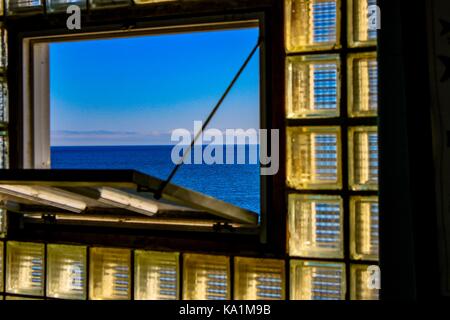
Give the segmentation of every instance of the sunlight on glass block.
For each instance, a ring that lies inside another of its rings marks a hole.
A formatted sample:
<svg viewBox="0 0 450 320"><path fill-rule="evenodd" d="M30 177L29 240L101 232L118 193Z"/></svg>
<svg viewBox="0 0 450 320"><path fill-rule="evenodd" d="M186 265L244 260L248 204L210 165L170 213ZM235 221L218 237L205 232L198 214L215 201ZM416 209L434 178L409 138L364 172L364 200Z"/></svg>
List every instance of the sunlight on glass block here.
<svg viewBox="0 0 450 320"><path fill-rule="evenodd" d="M45 248L44 244L23 242L7 241L6 276L6 292L16 294L27 294L40 296L44 294L44 254Z"/></svg>
<svg viewBox="0 0 450 320"><path fill-rule="evenodd" d="M7 122L8 120L8 92L7 81L4 77L0 77L0 122Z"/></svg>
<svg viewBox="0 0 450 320"><path fill-rule="evenodd" d="M35 13L43 12L43 0L7 0L7 11L8 15L20 14Z"/></svg>
<svg viewBox="0 0 450 320"><path fill-rule="evenodd" d="M130 275L131 269L131 254L130 250L124 249L102 248L90 248L89 289L89 298L92 300L129 300L131 297Z"/></svg>
<svg viewBox="0 0 450 320"><path fill-rule="evenodd" d="M340 127L287 127L287 183L289 187L297 189L339 189L342 187L341 172Z"/></svg>
<svg viewBox="0 0 450 320"><path fill-rule="evenodd" d="M179 253L170 253L135 250L135 300L176 300L179 296Z"/></svg>
<svg viewBox="0 0 450 320"><path fill-rule="evenodd" d="M131 0L89 0L89 8L92 9L98 9L111 8L128 6L131 4Z"/></svg>
<svg viewBox="0 0 450 320"><path fill-rule="evenodd" d="M4 243L0 241L0 292L3 292L4 290L4 285L3 281L4 277L4 263L3 259L4 255Z"/></svg>
<svg viewBox="0 0 450 320"><path fill-rule="evenodd" d="M323 262L295 260L290 260L290 300L344 300L346 292L345 269L345 264L341 263Z"/></svg>
<svg viewBox="0 0 450 320"><path fill-rule="evenodd" d="M352 265L351 267L350 300L379 300L379 290L375 286L371 285L371 273L368 269L369 266L365 265Z"/></svg>
<svg viewBox="0 0 450 320"><path fill-rule="evenodd" d="M7 295L4 300L45 300L41 298L24 297L20 296L15 296Z"/></svg>
<svg viewBox="0 0 450 320"><path fill-rule="evenodd" d="M48 13L61 12L66 12L68 7L71 5L76 5L82 9L82 10L86 9L87 5L86 4L86 0L46 0L46 9Z"/></svg>
<svg viewBox="0 0 450 320"><path fill-rule="evenodd" d="M299 118L326 117L339 117L340 83L340 66L339 57L335 55L319 55L317 56L308 56L288 57L287 64L286 98L287 106L287 117L292 119Z"/></svg>
<svg viewBox="0 0 450 320"><path fill-rule="evenodd" d="M371 30L369 22L369 15L370 17L369 7L377 4L377 0L348 0L348 41L350 47L369 46L376 45L377 39L377 30Z"/></svg>
<svg viewBox="0 0 450 320"><path fill-rule="evenodd" d="M363 54L359 54L351 55L348 60L348 107L349 117L360 117L377 116L378 110L378 69L376 53L365 53Z"/></svg>
<svg viewBox="0 0 450 320"><path fill-rule="evenodd" d="M234 300L281 300L285 299L285 262L282 260L268 259L250 258L236 257L234 261L235 265L234 296Z"/></svg>
<svg viewBox="0 0 450 320"><path fill-rule="evenodd" d="M86 267L87 269L86 247L69 245L57 245L49 244L47 248L47 296L55 298L70 299L86 299Z"/></svg>
<svg viewBox="0 0 450 320"><path fill-rule="evenodd" d="M204 255L196 254L185 254L183 257L183 300L230 300L230 258L223 256Z"/></svg>
<svg viewBox="0 0 450 320"><path fill-rule="evenodd" d="M290 194L288 204L289 255L294 256L317 258L343 258L343 208L342 199L337 196L322 196Z"/></svg>
<svg viewBox="0 0 450 320"><path fill-rule="evenodd" d="M0 131L0 169L7 169L9 166L8 143L8 139L7 132L5 131Z"/></svg>
<svg viewBox="0 0 450 320"><path fill-rule="evenodd" d="M352 190L377 190L378 186L378 135L376 127L354 127L349 129L349 183Z"/></svg>
<svg viewBox="0 0 450 320"><path fill-rule="evenodd" d="M379 242L379 215L378 198L375 196L368 196L364 197L352 197L350 203L351 244L350 248L352 259L357 260L378 260Z"/></svg>
<svg viewBox="0 0 450 320"><path fill-rule="evenodd" d="M0 238L4 238L6 237L7 229L7 210L2 208L0 208Z"/></svg>
<svg viewBox="0 0 450 320"><path fill-rule="evenodd" d="M285 29L286 49L290 52L296 52L318 50L337 48L339 45L340 29L340 0L285 0Z"/></svg>

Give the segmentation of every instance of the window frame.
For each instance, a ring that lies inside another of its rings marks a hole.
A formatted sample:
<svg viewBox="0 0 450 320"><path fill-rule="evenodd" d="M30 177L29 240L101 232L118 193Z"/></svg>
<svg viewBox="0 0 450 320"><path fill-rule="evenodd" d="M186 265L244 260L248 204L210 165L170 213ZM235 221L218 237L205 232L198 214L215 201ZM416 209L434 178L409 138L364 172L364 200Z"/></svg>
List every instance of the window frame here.
<svg viewBox="0 0 450 320"><path fill-rule="evenodd" d="M258 228L250 232L236 232L220 225L211 232L190 232L183 230L169 231L161 237L161 230L124 231L125 239L121 245L132 243L135 248L135 241L139 238L146 248L164 248L170 250L182 250L186 248L200 252L210 251L229 253L233 254L242 250L255 254L263 252L269 255L285 256L286 237L285 232L285 199L278 199L272 190L284 188L284 146L280 145L280 169L277 175L268 177L261 176L260 190L261 194L261 219ZM284 111L276 110L270 105L284 106L284 84L275 78L284 78L283 42L278 42L271 48L272 39L282 40L283 26L276 14L271 12L272 5L262 3L247 12L227 14L221 9L218 14L196 15L180 18L169 16L137 23L131 22L132 28L140 31L147 28L178 28L184 25L194 26L200 24L204 26L221 24L233 27L244 21L258 20L260 35L265 39L260 49L260 128L280 128L280 142L285 138L282 124L284 120ZM54 36L64 39L68 36L73 37L67 30L56 29L46 21L40 21L41 27L37 28L31 24L14 20L8 25L9 53L8 84L10 88L10 105L18 105L10 113L10 168L15 169L26 168L23 151L26 137L24 117L27 109L27 103L32 104L34 97L28 102L22 93L33 89L33 79L25 66L33 66L33 58L30 47ZM81 37L89 37L98 32L124 35L123 26L103 24L99 24L85 27L81 30ZM94 227L83 236L83 243L111 244L111 237L95 232L99 227ZM52 225L53 232L58 232L63 242L76 238L76 234L82 230L82 226L66 226L60 229ZM30 229L19 230L20 219L9 219L13 235L17 232L26 238L39 232L40 227L35 225ZM149 246L149 236L158 239L157 244ZM279 61L280 65L275 67L273 60ZM39 239L46 241L46 235L41 235ZM27 127L34 130L33 123ZM124 24L131 23L126 18ZM39 118L39 113L31 113ZM168 244L164 244L162 239L166 239ZM59 18L66 18L62 14Z"/></svg>

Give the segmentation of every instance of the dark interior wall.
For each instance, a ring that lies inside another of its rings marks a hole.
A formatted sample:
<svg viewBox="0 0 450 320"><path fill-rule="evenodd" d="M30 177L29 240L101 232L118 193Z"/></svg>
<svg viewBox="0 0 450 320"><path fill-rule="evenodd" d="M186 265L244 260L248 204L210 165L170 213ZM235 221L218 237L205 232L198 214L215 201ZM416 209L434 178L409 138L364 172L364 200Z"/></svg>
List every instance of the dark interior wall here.
<svg viewBox="0 0 450 320"><path fill-rule="evenodd" d="M440 283L437 226L431 128L431 110L427 48L426 1L380 0L379 4L381 9L381 29L379 34L380 92L380 216L381 243L380 260L382 276L381 299L434 299L440 297Z"/></svg>

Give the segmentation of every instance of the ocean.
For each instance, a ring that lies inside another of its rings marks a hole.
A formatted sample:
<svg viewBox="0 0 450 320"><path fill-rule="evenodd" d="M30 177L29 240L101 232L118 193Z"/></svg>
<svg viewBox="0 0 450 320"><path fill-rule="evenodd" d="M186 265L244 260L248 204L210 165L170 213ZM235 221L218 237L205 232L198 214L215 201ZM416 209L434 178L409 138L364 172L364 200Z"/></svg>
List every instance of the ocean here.
<svg viewBox="0 0 450 320"><path fill-rule="evenodd" d="M175 165L171 159L172 146L168 145L162 146L153 146L51 146L51 168L56 169L133 169L161 179L166 179ZM246 164L216 164L212 165L202 164L185 164L181 166L171 182L174 184L209 195L243 208L260 213L260 183L259 164L250 164L246 160ZM236 146L235 151L240 147L245 147L247 158L251 147L247 146Z"/></svg>

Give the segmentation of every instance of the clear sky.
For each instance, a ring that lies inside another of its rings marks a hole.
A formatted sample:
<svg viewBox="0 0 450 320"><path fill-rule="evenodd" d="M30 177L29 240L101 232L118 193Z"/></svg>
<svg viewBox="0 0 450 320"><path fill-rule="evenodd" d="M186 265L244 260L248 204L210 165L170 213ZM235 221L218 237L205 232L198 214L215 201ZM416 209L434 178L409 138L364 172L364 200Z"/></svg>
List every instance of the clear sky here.
<svg viewBox="0 0 450 320"><path fill-rule="evenodd" d="M51 145L136 145L170 144L170 132L178 127L193 131L193 121L205 119L256 43L258 36L258 29L205 32L198 33L58 43L50 44ZM229 95L209 126L221 130L259 128L259 55L256 54Z"/></svg>

